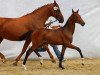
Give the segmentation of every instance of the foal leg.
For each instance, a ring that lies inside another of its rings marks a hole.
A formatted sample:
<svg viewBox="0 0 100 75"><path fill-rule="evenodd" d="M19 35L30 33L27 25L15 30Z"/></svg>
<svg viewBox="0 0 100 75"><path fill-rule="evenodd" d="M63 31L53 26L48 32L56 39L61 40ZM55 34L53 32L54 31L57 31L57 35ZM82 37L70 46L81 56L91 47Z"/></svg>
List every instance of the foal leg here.
<svg viewBox="0 0 100 75"><path fill-rule="evenodd" d="M25 43L21 52L18 57L17 57L15 62L12 64L15 66L17 66L17 64L20 59L25 52L31 41L31 39L29 37L25 42Z"/></svg>
<svg viewBox="0 0 100 75"><path fill-rule="evenodd" d="M46 49L49 55L52 60L52 62L56 63L56 59L55 61L54 57L50 51L48 47L48 45L46 45L42 46Z"/></svg>
<svg viewBox="0 0 100 75"><path fill-rule="evenodd" d="M2 60L3 64L4 63L6 62L5 57L0 51L0 56ZM0 36L0 45L3 40L2 36L1 38Z"/></svg>
<svg viewBox="0 0 100 75"><path fill-rule="evenodd" d="M82 65L84 65L83 58L84 60L84 57L82 53L80 48L71 44L69 44L68 47L74 49L76 49L79 53L82 59Z"/></svg>
<svg viewBox="0 0 100 75"><path fill-rule="evenodd" d="M43 58L42 57L36 49L35 51L34 51L39 58L40 59L40 63L42 66L43 62Z"/></svg>
<svg viewBox="0 0 100 75"><path fill-rule="evenodd" d="M62 47L61 56L59 60L59 67L63 69L65 69L62 65L62 61L64 57L65 49L66 51L66 46L64 46Z"/></svg>
<svg viewBox="0 0 100 75"><path fill-rule="evenodd" d="M27 69L25 65L28 58L30 54L34 51L35 51L35 48L33 46L31 49L27 50L24 61L23 60L23 65L21 66L23 66L26 71Z"/></svg>
<svg viewBox="0 0 100 75"><path fill-rule="evenodd" d="M34 51L37 56L38 56L40 60L40 64L42 65L43 64L43 60L41 55L39 53L37 49ZM29 50L33 47L31 47L27 50Z"/></svg>

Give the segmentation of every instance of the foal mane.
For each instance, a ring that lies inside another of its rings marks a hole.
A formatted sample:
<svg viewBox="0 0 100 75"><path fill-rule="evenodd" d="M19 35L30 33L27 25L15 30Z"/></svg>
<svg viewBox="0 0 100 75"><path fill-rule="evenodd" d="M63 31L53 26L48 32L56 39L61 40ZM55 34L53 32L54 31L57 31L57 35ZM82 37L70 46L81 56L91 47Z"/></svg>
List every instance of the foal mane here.
<svg viewBox="0 0 100 75"><path fill-rule="evenodd" d="M68 23L71 17L72 16L70 16L63 27L61 28L64 28L68 26Z"/></svg>
<svg viewBox="0 0 100 75"><path fill-rule="evenodd" d="M22 17L26 16L37 13L39 10L40 12L40 9L46 8L48 6L52 5L54 3L51 3L44 5L40 7L39 7L30 13L27 14Z"/></svg>

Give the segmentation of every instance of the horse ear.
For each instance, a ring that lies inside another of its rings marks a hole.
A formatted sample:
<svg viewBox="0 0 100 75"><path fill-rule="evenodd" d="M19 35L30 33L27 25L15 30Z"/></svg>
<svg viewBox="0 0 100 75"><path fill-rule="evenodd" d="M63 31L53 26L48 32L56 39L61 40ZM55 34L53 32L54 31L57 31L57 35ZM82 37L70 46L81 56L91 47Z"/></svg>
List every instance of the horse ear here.
<svg viewBox="0 0 100 75"><path fill-rule="evenodd" d="M57 5L56 0L54 0L54 5L56 6Z"/></svg>
<svg viewBox="0 0 100 75"><path fill-rule="evenodd" d="M79 8L76 12L77 14L79 12Z"/></svg>
<svg viewBox="0 0 100 75"><path fill-rule="evenodd" d="M74 10L72 8L72 13L74 13Z"/></svg>

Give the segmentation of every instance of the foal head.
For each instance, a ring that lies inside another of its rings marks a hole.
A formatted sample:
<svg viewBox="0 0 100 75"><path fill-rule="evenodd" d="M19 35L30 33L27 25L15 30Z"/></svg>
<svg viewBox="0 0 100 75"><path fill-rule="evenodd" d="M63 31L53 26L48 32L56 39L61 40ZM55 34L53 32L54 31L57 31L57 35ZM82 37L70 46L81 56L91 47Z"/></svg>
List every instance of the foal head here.
<svg viewBox="0 0 100 75"><path fill-rule="evenodd" d="M64 21L64 19L59 7L59 6L56 2L55 0L54 1L51 11L50 9L51 12L49 13L54 17L61 23L65 22Z"/></svg>
<svg viewBox="0 0 100 75"><path fill-rule="evenodd" d="M78 23L82 25L83 27L85 24L85 23L79 14L78 15L79 9L75 12L72 8L72 14L73 12L72 16L72 20L73 19L75 23Z"/></svg>

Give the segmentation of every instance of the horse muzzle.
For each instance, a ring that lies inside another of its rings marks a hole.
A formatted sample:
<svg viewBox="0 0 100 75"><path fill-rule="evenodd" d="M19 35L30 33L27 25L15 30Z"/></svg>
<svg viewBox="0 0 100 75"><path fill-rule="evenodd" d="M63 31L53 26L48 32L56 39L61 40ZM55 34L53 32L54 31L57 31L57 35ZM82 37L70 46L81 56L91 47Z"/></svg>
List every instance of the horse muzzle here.
<svg viewBox="0 0 100 75"><path fill-rule="evenodd" d="M80 25L84 26L85 24L85 22Z"/></svg>
<svg viewBox="0 0 100 75"><path fill-rule="evenodd" d="M62 18L58 18L59 23L63 23L64 21L64 19Z"/></svg>

